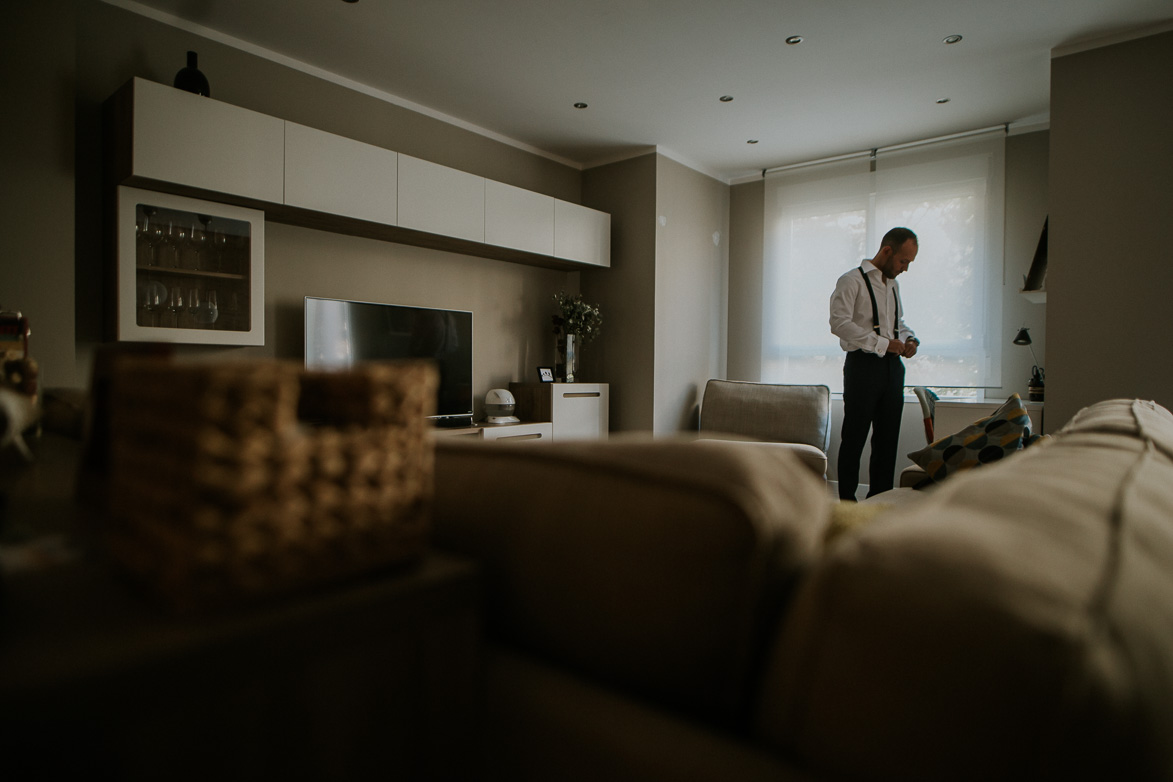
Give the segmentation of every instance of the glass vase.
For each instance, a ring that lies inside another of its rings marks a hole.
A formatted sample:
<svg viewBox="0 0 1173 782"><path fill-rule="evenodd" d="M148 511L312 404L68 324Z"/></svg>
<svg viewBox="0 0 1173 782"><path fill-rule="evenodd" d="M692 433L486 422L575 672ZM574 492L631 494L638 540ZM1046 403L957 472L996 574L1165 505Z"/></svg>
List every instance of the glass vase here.
<svg viewBox="0 0 1173 782"><path fill-rule="evenodd" d="M574 383L578 365L577 337L573 334L565 334L558 337L558 354L556 364L556 377L559 382Z"/></svg>

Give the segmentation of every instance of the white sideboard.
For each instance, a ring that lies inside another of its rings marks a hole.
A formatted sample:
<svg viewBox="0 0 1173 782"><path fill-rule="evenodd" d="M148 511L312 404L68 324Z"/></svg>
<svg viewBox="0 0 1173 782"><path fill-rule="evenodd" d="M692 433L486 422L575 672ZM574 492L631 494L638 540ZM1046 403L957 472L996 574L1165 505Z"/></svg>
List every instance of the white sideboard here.
<svg viewBox="0 0 1173 782"><path fill-rule="evenodd" d="M605 439L609 434L609 385L604 383L510 383L509 388L516 400L517 416L527 420L548 420L554 425L552 435L554 442L581 439Z"/></svg>
<svg viewBox="0 0 1173 782"><path fill-rule="evenodd" d="M113 96L108 104L112 182L262 209L267 219L403 243L434 247L521 263L565 269L610 267L610 214L400 153L135 77Z"/></svg>

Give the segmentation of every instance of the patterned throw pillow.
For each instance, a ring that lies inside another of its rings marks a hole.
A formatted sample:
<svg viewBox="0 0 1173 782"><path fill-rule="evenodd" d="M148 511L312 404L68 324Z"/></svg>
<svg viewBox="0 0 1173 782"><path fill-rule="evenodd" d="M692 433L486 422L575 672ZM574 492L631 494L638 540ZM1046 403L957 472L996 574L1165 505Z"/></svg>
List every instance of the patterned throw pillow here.
<svg viewBox="0 0 1173 782"><path fill-rule="evenodd" d="M996 461L1038 439L1031 434L1032 423L1021 399L1016 392L990 416L980 419L956 434L941 439L918 451L908 454L909 458L924 470L932 481L940 481L949 475L984 464Z"/></svg>

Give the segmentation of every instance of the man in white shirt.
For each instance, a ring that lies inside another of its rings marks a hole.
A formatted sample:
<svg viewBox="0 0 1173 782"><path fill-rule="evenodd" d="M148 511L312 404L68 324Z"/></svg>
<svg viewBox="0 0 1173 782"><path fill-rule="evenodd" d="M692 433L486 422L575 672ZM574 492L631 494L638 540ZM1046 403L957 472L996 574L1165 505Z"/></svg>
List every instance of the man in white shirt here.
<svg viewBox="0 0 1173 782"><path fill-rule="evenodd" d="M904 367L901 357L914 357L920 342L904 322L896 277L908 269L919 249L916 235L910 229L899 227L885 233L876 256L839 277L830 300L830 327L847 353L844 366L844 417L837 465L839 493L841 500L856 500L861 456L870 429L872 433L868 497L892 489L904 397Z"/></svg>

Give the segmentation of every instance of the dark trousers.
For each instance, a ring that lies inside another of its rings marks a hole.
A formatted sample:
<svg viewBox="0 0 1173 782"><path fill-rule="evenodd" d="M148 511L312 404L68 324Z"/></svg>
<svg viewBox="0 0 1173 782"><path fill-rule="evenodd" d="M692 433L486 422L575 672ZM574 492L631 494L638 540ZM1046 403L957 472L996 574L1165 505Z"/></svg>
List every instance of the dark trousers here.
<svg viewBox="0 0 1173 782"><path fill-rule="evenodd" d="M861 456L870 429L872 433L868 497L893 488L895 465L903 406L905 368L899 356L891 354L882 357L872 353L857 350L847 353L844 366L844 415L839 453L837 462L839 495L841 499L855 499L858 486Z"/></svg>

